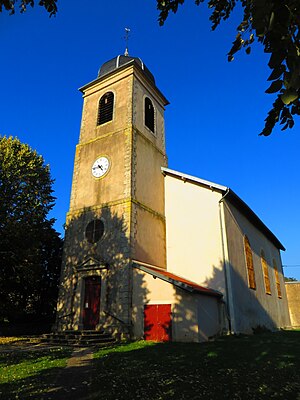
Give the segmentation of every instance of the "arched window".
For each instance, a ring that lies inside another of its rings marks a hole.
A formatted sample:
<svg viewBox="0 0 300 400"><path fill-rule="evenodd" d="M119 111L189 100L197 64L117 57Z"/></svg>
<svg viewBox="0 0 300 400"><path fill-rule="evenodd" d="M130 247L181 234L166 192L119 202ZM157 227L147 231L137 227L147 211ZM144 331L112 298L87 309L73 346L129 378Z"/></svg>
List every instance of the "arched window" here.
<svg viewBox="0 0 300 400"><path fill-rule="evenodd" d="M265 285L265 288L266 294L270 294L271 296L271 291L269 275L268 266L266 260L265 254L263 250L261 250L261 262L263 273Z"/></svg>
<svg viewBox="0 0 300 400"><path fill-rule="evenodd" d="M144 108L145 120L144 122L146 127L148 127L154 134L155 124L155 113L153 104L150 98L146 97L145 100Z"/></svg>
<svg viewBox="0 0 300 400"><path fill-rule="evenodd" d="M101 125L112 120L113 118L114 97L114 96L113 92L107 92L100 98L98 112L98 116L97 125Z"/></svg>
<svg viewBox="0 0 300 400"><path fill-rule="evenodd" d="M99 219L95 219L88 223L88 224L86 228L85 235L88 242L92 244L98 242L101 238L103 236L104 230L104 225L103 221Z"/></svg>
<svg viewBox="0 0 300 400"><path fill-rule="evenodd" d="M276 285L278 297L281 298L282 298L280 282L279 278L279 274L277 266L275 259L273 259L273 265L275 276Z"/></svg>
<svg viewBox="0 0 300 400"><path fill-rule="evenodd" d="M251 289L256 289L255 273L254 268L252 251L249 240L247 236L244 236L244 245L246 264L248 276L248 280L249 286Z"/></svg>

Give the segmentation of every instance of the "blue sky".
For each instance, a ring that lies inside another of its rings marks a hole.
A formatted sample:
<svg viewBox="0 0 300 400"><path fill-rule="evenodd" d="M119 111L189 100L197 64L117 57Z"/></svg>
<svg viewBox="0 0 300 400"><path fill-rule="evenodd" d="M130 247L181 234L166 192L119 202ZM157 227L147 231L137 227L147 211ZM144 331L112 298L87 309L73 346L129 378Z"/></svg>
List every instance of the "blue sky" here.
<svg viewBox="0 0 300 400"><path fill-rule="evenodd" d="M234 39L239 11L212 33L205 6L195 7L191 1L185 5L160 28L157 22L158 15L155 0L117 0L110 2L95 0L76 1L58 0L59 12L55 18L49 18L45 11L37 6L22 15L0 14L1 56L1 87L0 134L17 136L39 152L50 166L57 200L53 215L57 219L56 229L61 232L69 204L75 146L78 140L81 116L82 98L78 88L96 78L99 67L106 61L125 51L124 29L127 25L131 30L129 45L129 55L140 57L155 76L157 85L170 102L165 114L167 149L170 168L230 187L253 209L284 245L287 250L282 253L283 265L300 265L299 241L300 227L299 199L300 195L299 178L300 119L296 120L295 129L282 132L277 128L268 138L258 136L274 97L264 94L270 72L267 66L268 57L263 53L260 45L255 45L250 56L238 54L234 62L228 64L226 55ZM300 267L284 268L285 275L300 278Z"/></svg>

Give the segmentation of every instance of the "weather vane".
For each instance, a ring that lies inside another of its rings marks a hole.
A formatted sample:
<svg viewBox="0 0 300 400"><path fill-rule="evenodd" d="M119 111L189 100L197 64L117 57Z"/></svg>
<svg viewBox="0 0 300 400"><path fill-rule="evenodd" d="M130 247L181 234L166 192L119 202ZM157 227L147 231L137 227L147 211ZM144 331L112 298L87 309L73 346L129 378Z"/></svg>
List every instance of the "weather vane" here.
<svg viewBox="0 0 300 400"><path fill-rule="evenodd" d="M130 28L125 28L125 34L124 38L126 43L126 47L124 55L127 56L129 55L128 48L128 44L130 32Z"/></svg>

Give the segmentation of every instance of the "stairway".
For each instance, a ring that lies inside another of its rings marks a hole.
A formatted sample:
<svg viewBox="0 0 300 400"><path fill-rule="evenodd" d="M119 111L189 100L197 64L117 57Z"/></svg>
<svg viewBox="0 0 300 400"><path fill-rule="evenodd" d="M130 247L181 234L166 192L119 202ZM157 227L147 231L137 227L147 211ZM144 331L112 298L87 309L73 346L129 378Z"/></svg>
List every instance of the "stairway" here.
<svg viewBox="0 0 300 400"><path fill-rule="evenodd" d="M46 343L64 346L83 347L102 347L112 345L116 343L116 340L109 334L100 331L90 330L64 330L66 331L50 333L42 335L40 339L42 343Z"/></svg>

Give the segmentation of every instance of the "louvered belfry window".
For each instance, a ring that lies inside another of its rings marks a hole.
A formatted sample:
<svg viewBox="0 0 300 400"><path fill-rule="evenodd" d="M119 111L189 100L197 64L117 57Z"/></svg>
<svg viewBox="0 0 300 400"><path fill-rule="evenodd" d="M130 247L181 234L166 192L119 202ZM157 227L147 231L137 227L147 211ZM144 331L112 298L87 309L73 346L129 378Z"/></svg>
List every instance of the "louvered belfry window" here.
<svg viewBox="0 0 300 400"><path fill-rule="evenodd" d="M248 276L249 287L252 289L256 289L255 273L254 268L252 251L249 240L247 236L244 236L244 248L245 252L246 264Z"/></svg>
<svg viewBox="0 0 300 400"><path fill-rule="evenodd" d="M272 295L271 294L270 280L269 276L268 265L266 259L265 254L263 250L261 250L261 261L263 273L265 285L265 288L266 294Z"/></svg>
<svg viewBox="0 0 300 400"><path fill-rule="evenodd" d="M114 97L114 96L113 92L106 92L100 99L98 112L98 116L97 125L101 125L112 120L113 118Z"/></svg>
<svg viewBox="0 0 300 400"><path fill-rule="evenodd" d="M152 102L147 96L145 99L145 126L148 127L154 134L155 120L155 116L154 107Z"/></svg>

